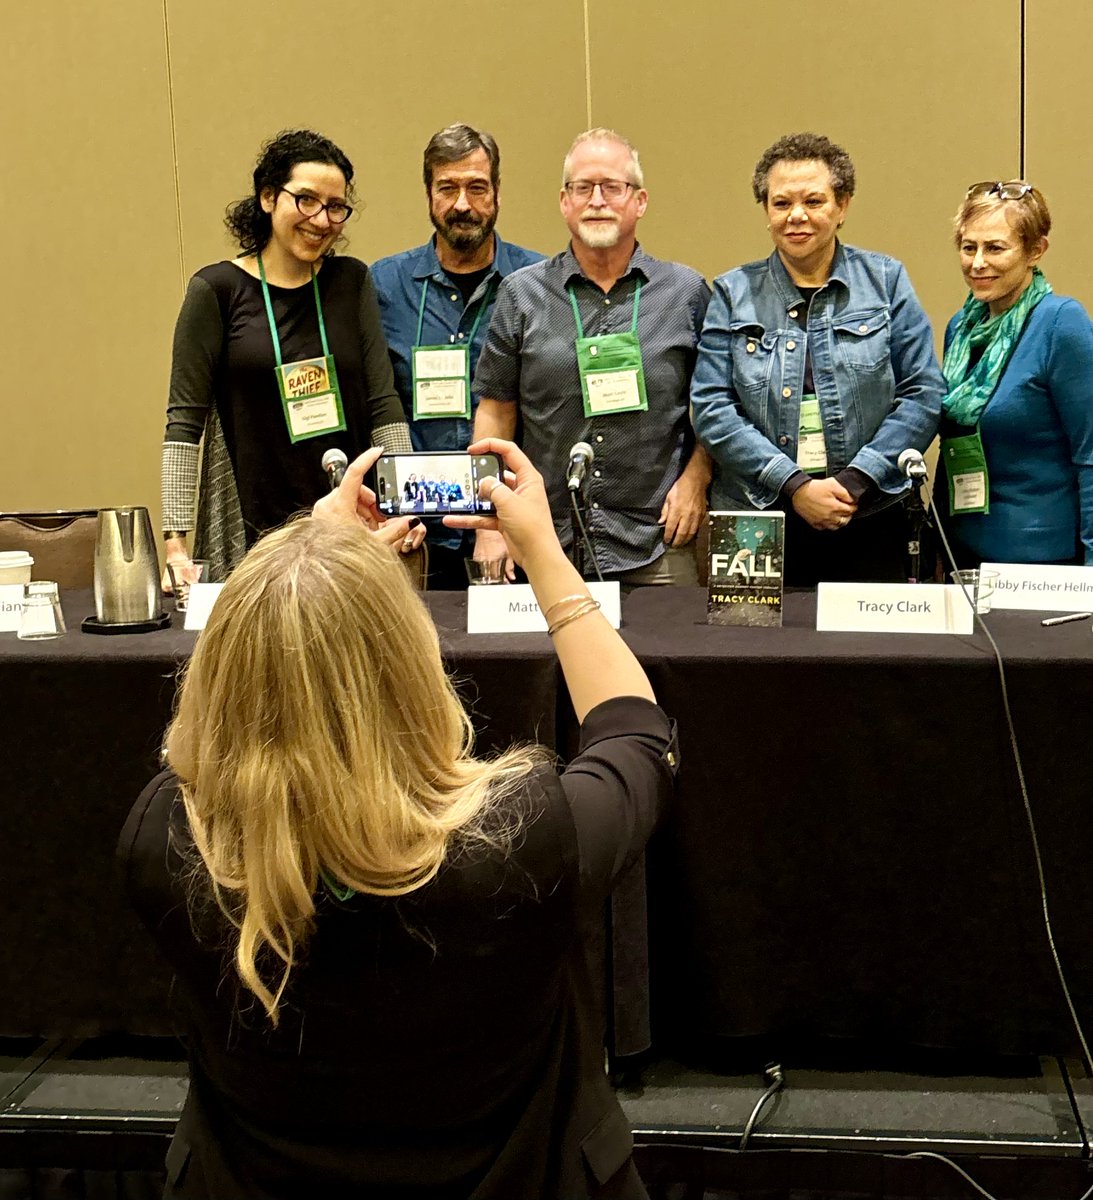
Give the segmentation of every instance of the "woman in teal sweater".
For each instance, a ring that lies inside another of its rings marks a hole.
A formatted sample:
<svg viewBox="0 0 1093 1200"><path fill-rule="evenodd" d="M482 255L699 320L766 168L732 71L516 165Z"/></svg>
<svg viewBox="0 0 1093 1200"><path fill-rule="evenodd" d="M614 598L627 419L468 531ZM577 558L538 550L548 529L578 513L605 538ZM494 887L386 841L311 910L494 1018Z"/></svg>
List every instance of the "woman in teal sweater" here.
<svg viewBox="0 0 1093 1200"><path fill-rule="evenodd" d="M1028 182L985 182L970 187L953 225L969 296L946 330L944 368L948 389L943 404L941 457L935 501L944 514L959 566L973 566L985 561L1036 563L1093 564L1093 327L1084 308L1075 300L1055 295L1037 265L1047 249L1051 218L1043 195Z"/></svg>

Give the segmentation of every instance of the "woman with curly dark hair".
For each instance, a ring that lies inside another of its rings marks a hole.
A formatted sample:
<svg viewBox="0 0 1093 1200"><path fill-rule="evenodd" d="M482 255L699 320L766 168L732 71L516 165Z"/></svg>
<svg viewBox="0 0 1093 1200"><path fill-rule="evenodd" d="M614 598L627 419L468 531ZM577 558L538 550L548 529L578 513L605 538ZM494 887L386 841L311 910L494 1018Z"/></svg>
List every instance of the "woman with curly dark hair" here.
<svg viewBox="0 0 1093 1200"><path fill-rule="evenodd" d="M393 451L410 451L411 445L385 345L370 272L359 260L333 255L352 210L353 164L332 141L308 129L282 132L263 147L254 170L252 193L228 210L226 223L240 250L238 257L204 267L191 279L176 326L162 463L162 505L166 560L188 563L187 533L194 530L193 556L210 561L210 579L223 579L260 534L314 503L328 487L320 462L325 451L336 446L352 458L374 443ZM203 443L200 489L198 485L199 446Z"/></svg>

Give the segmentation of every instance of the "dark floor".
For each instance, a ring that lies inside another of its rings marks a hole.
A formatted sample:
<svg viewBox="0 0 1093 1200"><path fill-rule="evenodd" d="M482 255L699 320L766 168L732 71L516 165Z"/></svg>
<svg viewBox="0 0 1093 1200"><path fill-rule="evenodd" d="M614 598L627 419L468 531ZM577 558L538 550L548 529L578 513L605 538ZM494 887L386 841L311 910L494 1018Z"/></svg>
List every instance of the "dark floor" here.
<svg viewBox="0 0 1093 1200"><path fill-rule="evenodd" d="M761 1074L709 1073L663 1059L624 1076L618 1094L635 1130L637 1158L654 1200L808 1200L838 1197L866 1200L992 1196L1007 1200L1078 1200L1093 1184L1088 1130L1093 1128L1093 1095L1088 1078L1074 1064L1051 1058L968 1064L934 1058L888 1070L840 1069L813 1061L807 1069L784 1063L784 1086L758 1114L745 1153L740 1153L741 1134L766 1085ZM141 1200L158 1194L160 1161L187 1090L180 1044L156 1039L100 1039L82 1042L46 1042L30 1039L0 1043L0 1200L50 1200L84 1196L96 1200ZM981 1192L935 1154L953 1158L985 1190Z"/></svg>

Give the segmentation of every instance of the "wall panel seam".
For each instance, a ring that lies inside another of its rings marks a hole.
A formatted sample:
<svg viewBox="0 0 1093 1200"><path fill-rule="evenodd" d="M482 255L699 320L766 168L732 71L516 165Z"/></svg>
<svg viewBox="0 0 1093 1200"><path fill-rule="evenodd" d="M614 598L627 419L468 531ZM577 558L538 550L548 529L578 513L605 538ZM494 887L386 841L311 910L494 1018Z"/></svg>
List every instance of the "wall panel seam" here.
<svg viewBox="0 0 1093 1200"><path fill-rule="evenodd" d="M179 274L180 291L185 288L186 276L181 201L180 174L179 168L177 128L173 89L173 74L169 25L168 0L162 0L163 23L166 67L168 110L171 137L172 159L172 168L176 213L176 225L179 260Z"/></svg>
<svg viewBox="0 0 1093 1200"><path fill-rule="evenodd" d="M583 0L585 67L586 113L586 130L594 127L593 120L591 61L590 19L589 8L590 0Z"/></svg>

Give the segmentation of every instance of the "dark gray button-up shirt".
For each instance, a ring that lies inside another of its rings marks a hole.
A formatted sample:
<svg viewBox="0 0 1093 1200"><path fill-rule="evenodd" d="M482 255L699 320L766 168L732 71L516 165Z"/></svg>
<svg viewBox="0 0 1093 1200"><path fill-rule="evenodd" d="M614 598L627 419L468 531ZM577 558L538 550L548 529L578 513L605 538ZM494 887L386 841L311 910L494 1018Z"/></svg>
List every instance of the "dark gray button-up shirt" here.
<svg viewBox="0 0 1093 1200"><path fill-rule="evenodd" d="M663 530L657 523L667 492L685 467L695 443L688 410L689 386L710 291L701 275L686 266L654 259L637 246L628 269L607 294L584 276L571 250L514 272L501 283L473 386L477 395L520 405L521 444L545 478L556 527L564 547L572 542L566 476L570 448L582 439L592 445L596 458L587 475L589 532L600 569L605 573L626 571L646 565L664 553ZM635 285L641 279L638 325L649 410L585 418L574 343L578 335L566 286L572 281L586 337L630 331Z"/></svg>

